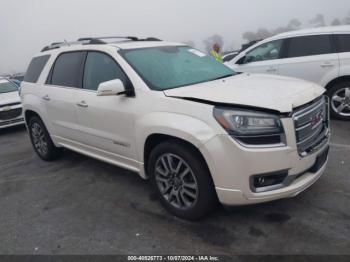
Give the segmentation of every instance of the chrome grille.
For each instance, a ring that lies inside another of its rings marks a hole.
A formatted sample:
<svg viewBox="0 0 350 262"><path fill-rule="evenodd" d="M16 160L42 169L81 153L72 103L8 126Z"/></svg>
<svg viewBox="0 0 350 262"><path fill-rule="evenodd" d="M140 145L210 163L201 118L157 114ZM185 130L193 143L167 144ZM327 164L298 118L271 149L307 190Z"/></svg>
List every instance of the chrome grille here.
<svg viewBox="0 0 350 262"><path fill-rule="evenodd" d="M1 111L0 114L0 120L4 121L7 120L13 119L18 117L21 116L22 112L22 108L15 108L17 109L13 109L5 111Z"/></svg>
<svg viewBox="0 0 350 262"><path fill-rule="evenodd" d="M327 97L324 96L309 104L298 109L294 112L293 117L295 128L297 144L298 151L301 156L305 156L310 153L316 150L320 147L326 142L329 135L329 114L328 110L329 106L329 102Z"/></svg>

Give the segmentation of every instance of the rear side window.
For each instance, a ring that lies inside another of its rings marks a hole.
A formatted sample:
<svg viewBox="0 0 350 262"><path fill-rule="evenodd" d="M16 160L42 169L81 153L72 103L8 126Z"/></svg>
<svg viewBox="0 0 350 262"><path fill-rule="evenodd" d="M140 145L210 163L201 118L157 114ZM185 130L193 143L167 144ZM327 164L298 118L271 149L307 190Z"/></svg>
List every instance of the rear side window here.
<svg viewBox="0 0 350 262"><path fill-rule="evenodd" d="M319 35L317 36L306 36L291 38L289 42L288 58L299 57L307 56L320 55L334 53L330 36L328 35Z"/></svg>
<svg viewBox="0 0 350 262"><path fill-rule="evenodd" d="M337 35L335 36L337 45L338 52L350 52L350 34L345 34L343 35Z"/></svg>
<svg viewBox="0 0 350 262"><path fill-rule="evenodd" d="M33 58L30 63L24 78L24 81L34 83L36 83L42 71L50 57L50 55L43 55L45 56L41 56Z"/></svg>
<svg viewBox="0 0 350 262"><path fill-rule="evenodd" d="M60 86L80 88L81 84L81 80L82 66L84 56L84 52L70 52L68 53L64 53L59 56L56 61L53 67L51 74L51 81L49 81L50 84Z"/></svg>
<svg viewBox="0 0 350 262"><path fill-rule="evenodd" d="M108 81L116 79L120 79L124 83L125 87L127 83L127 79L121 68L117 65L116 61L109 56L103 53L99 52L89 52L86 59L84 73L83 84L83 88L91 90L97 90L99 84Z"/></svg>

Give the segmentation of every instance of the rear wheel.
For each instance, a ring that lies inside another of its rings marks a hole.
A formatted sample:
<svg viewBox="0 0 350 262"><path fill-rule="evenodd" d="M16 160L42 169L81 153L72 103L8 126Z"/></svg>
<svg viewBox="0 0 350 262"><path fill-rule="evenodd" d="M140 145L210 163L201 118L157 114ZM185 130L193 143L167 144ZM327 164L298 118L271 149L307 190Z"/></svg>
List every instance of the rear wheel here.
<svg viewBox="0 0 350 262"><path fill-rule="evenodd" d="M35 151L40 158L46 161L51 161L56 159L61 155L62 151L62 149L55 146L52 141L50 136L45 126L39 117L33 117L29 120L28 125L30 139Z"/></svg>
<svg viewBox="0 0 350 262"><path fill-rule="evenodd" d="M162 203L168 211L181 218L192 220L196 220L201 218L208 214L215 206L217 202L215 190L207 165L199 154L199 153L186 144L173 141L168 141L156 146L151 153L148 163L148 170L151 181Z"/></svg>
<svg viewBox="0 0 350 262"><path fill-rule="evenodd" d="M329 92L328 93L331 101L330 110L332 117L343 120L350 120L350 82L344 82L336 84L329 90Z"/></svg>

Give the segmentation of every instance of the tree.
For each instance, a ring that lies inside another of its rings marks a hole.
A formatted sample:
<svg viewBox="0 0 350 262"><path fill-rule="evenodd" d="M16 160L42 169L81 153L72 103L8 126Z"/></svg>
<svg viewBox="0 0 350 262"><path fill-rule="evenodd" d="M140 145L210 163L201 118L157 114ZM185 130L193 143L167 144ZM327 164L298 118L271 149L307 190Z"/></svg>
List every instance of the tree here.
<svg viewBox="0 0 350 262"><path fill-rule="evenodd" d="M333 26L341 25L342 24L340 20L337 18L336 20L335 18L331 24Z"/></svg>
<svg viewBox="0 0 350 262"><path fill-rule="evenodd" d="M343 19L343 24L348 25L350 25L350 11L349 11L347 16Z"/></svg>
<svg viewBox="0 0 350 262"><path fill-rule="evenodd" d="M315 27L322 27L326 25L324 15L321 14L317 14L315 18L314 18L309 21L312 26Z"/></svg>
<svg viewBox="0 0 350 262"><path fill-rule="evenodd" d="M273 33L274 35L279 34L285 32L296 30L300 29L300 28L302 24L299 20L295 19L293 19L287 24L288 25L284 27L280 27L274 30Z"/></svg>
<svg viewBox="0 0 350 262"><path fill-rule="evenodd" d="M294 30L300 29L300 28L302 24L298 19L293 19L285 26L279 27L271 31L265 28L261 28L256 31L257 32L248 31L243 34L243 39L247 40L249 42L262 39L281 33Z"/></svg>
<svg viewBox="0 0 350 262"><path fill-rule="evenodd" d="M243 38L247 40L249 42L257 40L264 39L273 35L268 29L264 28L259 28L256 32L252 32L250 31L246 32L243 34Z"/></svg>
<svg viewBox="0 0 350 262"><path fill-rule="evenodd" d="M291 20L287 26L287 29L290 30L296 30L300 29L300 28L302 24L299 20L294 18L294 19Z"/></svg>

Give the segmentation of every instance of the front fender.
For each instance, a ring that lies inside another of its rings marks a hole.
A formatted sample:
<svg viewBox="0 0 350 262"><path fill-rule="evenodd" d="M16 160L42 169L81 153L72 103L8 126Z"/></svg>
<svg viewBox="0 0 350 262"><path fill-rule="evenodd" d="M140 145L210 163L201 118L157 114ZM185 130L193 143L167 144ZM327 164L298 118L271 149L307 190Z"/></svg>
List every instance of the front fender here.
<svg viewBox="0 0 350 262"><path fill-rule="evenodd" d="M137 121L136 128L137 150L138 160L143 163L144 159L144 149L146 141L149 136L153 134L159 134L172 136L186 141L198 148L200 148L200 145L205 143L209 140L216 135L215 130L202 120L186 115L182 114L165 112L157 112L146 115Z"/></svg>

